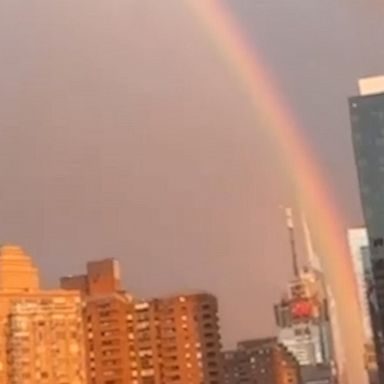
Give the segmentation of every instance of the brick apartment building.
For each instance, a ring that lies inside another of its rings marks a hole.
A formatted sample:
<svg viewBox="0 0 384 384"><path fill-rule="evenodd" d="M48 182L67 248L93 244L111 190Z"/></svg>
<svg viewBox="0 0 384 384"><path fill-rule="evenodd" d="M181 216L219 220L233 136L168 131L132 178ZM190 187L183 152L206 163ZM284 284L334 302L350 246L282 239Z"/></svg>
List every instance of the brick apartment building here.
<svg viewBox="0 0 384 384"><path fill-rule="evenodd" d="M223 353L224 367L224 384L301 384L299 364L290 352L274 338L266 338L264 339L252 340L239 343L237 349L233 351L228 351Z"/></svg>
<svg viewBox="0 0 384 384"><path fill-rule="evenodd" d="M214 296L204 293L185 295L142 301L135 300L122 290L118 262L112 259L87 263L86 275L65 277L60 280L62 288L70 290L79 290L83 293L85 323L87 338L87 359L89 382L91 384L221 384L223 376L221 357L221 344L219 328L217 301Z"/></svg>

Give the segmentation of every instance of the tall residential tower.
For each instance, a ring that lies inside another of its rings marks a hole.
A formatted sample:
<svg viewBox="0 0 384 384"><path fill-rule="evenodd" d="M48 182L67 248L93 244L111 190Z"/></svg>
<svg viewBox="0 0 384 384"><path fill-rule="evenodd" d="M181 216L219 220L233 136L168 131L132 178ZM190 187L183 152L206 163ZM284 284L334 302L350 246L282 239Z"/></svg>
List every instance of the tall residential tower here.
<svg viewBox="0 0 384 384"><path fill-rule="evenodd" d="M216 298L210 294L202 293L183 295L147 300L137 300L125 293L121 286L118 262L112 258L88 263L86 275L70 276L61 279L61 286L68 290L81 290L84 302L84 320L87 337L87 365L90 384L165 384L221 384L223 375L221 356L221 342L218 317L218 306Z"/></svg>
<svg viewBox="0 0 384 384"><path fill-rule="evenodd" d="M133 333L131 322L133 307L132 298L121 289L119 266L117 261L112 258L88 263L86 268L87 272L83 275L69 276L61 279L61 287L66 290L77 290L81 292L84 304L84 309L83 313L86 337L87 369L90 384L103 384L110 383L133 384L137 376L137 369L131 362L135 362L135 355L131 356L131 352L134 348Z"/></svg>
<svg viewBox="0 0 384 384"><path fill-rule="evenodd" d="M84 340L81 301L78 292L69 292L60 290L48 291L40 289L38 271L33 265L30 257L24 253L22 249L16 246L2 246L0 250L0 384L17 384L21 383L36 384L86 384Z"/></svg>

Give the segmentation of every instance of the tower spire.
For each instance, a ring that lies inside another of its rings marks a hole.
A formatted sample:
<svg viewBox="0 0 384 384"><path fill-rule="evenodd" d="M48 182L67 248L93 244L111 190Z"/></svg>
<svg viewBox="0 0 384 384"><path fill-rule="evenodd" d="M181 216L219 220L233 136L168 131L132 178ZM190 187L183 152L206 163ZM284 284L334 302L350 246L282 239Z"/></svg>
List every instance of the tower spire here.
<svg viewBox="0 0 384 384"><path fill-rule="evenodd" d="M290 244L291 248L292 263L293 267L294 277L298 277L299 275L298 257L297 253L296 246L294 231L294 226L292 214L292 209L288 207L286 208L285 209L286 219L286 223L289 235Z"/></svg>
<svg viewBox="0 0 384 384"><path fill-rule="evenodd" d="M307 253L307 256L310 268L319 272L323 271L322 270L321 264L318 256L315 251L310 230L305 214L302 212L301 218L302 220L302 224L305 240L306 249Z"/></svg>

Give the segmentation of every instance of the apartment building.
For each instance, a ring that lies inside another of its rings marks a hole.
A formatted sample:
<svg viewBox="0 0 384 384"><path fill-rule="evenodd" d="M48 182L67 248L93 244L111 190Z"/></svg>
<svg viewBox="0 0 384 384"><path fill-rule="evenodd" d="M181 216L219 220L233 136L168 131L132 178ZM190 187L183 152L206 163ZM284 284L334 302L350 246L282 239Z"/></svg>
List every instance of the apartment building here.
<svg viewBox="0 0 384 384"><path fill-rule="evenodd" d="M149 301L139 301L134 304L134 311L128 317L130 323L129 328L130 332L129 337L132 339L133 343L130 353L132 359L131 366L135 376L135 382L132 384L153 384L162 383L162 365L161 346L160 327L158 309L158 303L156 299Z"/></svg>
<svg viewBox="0 0 384 384"><path fill-rule="evenodd" d="M263 339L251 340L239 343L237 349L233 351L228 351L223 353L224 367L224 384L300 384L301 382L299 365L295 358L287 349L274 338L265 338Z"/></svg>
<svg viewBox="0 0 384 384"><path fill-rule="evenodd" d="M222 382L223 375L221 357L221 347L216 298L208 294L202 293L200 294L181 295L145 301L136 302L132 316L132 337L134 341L134 350L132 355L137 359L132 363L137 370L137 384L218 384Z"/></svg>
<svg viewBox="0 0 384 384"><path fill-rule="evenodd" d="M0 384L86 384L84 339L81 302L79 293L59 290L47 291L40 289L38 271L33 265L31 258L18 246L2 246L0 252Z"/></svg>
<svg viewBox="0 0 384 384"><path fill-rule="evenodd" d="M86 337L87 371L90 384L134 384L137 379L137 371L135 367L136 358L132 351L134 340L132 326L132 315L134 307L132 298L121 289L119 266L117 260L107 259L88 263L86 268L87 272L83 275L65 277L61 279L61 288L68 290L79 290L82 294L84 305L83 313Z"/></svg>
<svg viewBox="0 0 384 384"><path fill-rule="evenodd" d="M86 275L64 277L60 280L62 288L70 290L79 290L83 293L85 326L87 337L87 365L90 384L220 384L222 379L221 346L218 318L217 300L214 296L204 293L178 296L147 300L135 300L123 291L121 286L119 266L116 260L108 259L88 263Z"/></svg>
<svg viewBox="0 0 384 384"><path fill-rule="evenodd" d="M158 307L159 329L161 341L162 373L162 382L185 384L189 383L204 384L218 384L222 382L223 374L221 356L221 342L218 315L218 308L217 299L210 294L202 293L200 294L183 295L161 299L157 303Z"/></svg>
<svg viewBox="0 0 384 384"><path fill-rule="evenodd" d="M11 304L9 308L7 331L7 375L9 384L19 384L24 383L35 384L80 384L86 382L83 328L80 299L77 294L56 291L45 294L31 295L23 297L7 297ZM2 294L1 301L7 296Z"/></svg>

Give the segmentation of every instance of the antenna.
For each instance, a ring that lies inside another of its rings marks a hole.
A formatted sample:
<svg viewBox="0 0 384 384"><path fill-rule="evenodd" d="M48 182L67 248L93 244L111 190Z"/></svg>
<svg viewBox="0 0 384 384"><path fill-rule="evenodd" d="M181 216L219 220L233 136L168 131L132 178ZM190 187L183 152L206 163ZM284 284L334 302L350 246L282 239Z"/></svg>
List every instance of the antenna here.
<svg viewBox="0 0 384 384"><path fill-rule="evenodd" d="M306 247L307 255L308 260L310 268L319 272L323 271L322 270L321 264L317 254L316 253L314 248L311 234L306 217L304 213L302 213L302 225L304 233Z"/></svg>
<svg viewBox="0 0 384 384"><path fill-rule="evenodd" d="M294 227L292 215L292 209L290 208L285 208L286 220L287 229L288 229L290 243L293 267L294 276L297 277L299 276L299 272L298 259L295 240L294 231Z"/></svg>

